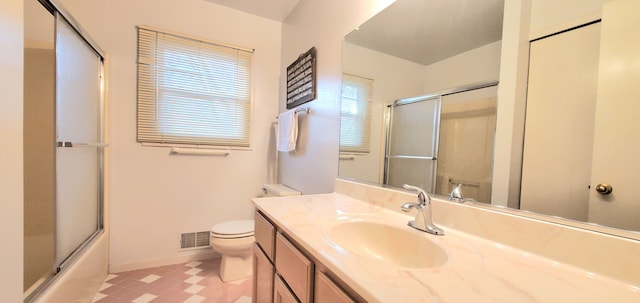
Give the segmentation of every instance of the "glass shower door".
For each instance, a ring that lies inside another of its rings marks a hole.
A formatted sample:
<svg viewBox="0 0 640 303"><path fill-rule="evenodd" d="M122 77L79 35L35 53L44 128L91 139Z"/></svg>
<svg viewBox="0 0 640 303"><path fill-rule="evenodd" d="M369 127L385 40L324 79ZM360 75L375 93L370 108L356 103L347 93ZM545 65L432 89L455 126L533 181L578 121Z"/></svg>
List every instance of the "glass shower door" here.
<svg viewBox="0 0 640 303"><path fill-rule="evenodd" d="M55 152L55 57L54 41L55 33L55 17L35 0L25 1L24 87L23 110L24 122L23 126L24 198L23 291L30 294L55 272Z"/></svg>
<svg viewBox="0 0 640 303"><path fill-rule="evenodd" d="M491 195L496 119L497 99L497 85L487 87L462 91L442 96L441 108L438 162L435 194L448 195L457 184L461 184L464 198L470 198L481 202L490 203Z"/></svg>
<svg viewBox="0 0 640 303"><path fill-rule="evenodd" d="M385 184L400 187L404 184L410 184L422 188L428 192L433 192L435 188L435 175L437 155L437 149L439 122L440 96L402 102L397 102L389 106L389 124L387 138L387 151L385 161Z"/></svg>
<svg viewBox="0 0 640 303"><path fill-rule="evenodd" d="M101 229L102 179L102 152L103 146L101 85L102 69L102 58L75 30L59 13L56 17L56 137L57 141L56 160L56 218L56 261L58 267L78 249Z"/></svg>

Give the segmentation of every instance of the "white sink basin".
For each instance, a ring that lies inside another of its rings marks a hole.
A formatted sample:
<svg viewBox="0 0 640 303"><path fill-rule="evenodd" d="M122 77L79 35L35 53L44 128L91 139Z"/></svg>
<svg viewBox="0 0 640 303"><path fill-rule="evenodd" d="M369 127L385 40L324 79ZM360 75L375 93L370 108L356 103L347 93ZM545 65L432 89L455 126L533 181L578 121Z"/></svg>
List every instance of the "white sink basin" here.
<svg viewBox="0 0 640 303"><path fill-rule="evenodd" d="M446 263L448 256L444 249L430 241L429 234L417 232L406 226L397 227L378 222L360 221L344 221L335 224L331 224L325 229L325 234L329 240L339 247L350 253L391 264L398 267L418 269L436 267Z"/></svg>

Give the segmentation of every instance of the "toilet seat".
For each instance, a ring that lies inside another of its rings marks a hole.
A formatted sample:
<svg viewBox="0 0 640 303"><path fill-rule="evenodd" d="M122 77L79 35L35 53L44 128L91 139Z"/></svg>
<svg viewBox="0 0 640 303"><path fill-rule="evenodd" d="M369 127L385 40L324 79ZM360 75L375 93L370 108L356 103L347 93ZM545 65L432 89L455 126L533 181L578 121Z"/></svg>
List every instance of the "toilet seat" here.
<svg viewBox="0 0 640 303"><path fill-rule="evenodd" d="M214 225L211 229L211 236L217 238L238 238L249 237L254 235L254 220L238 220L236 221L230 221L221 223Z"/></svg>

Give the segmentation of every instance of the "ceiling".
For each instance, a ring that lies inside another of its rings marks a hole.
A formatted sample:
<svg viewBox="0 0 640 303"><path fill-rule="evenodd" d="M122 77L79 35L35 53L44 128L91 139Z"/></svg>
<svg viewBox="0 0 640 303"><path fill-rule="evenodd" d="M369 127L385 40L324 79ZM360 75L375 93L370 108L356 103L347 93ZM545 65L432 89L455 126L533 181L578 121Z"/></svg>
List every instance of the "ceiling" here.
<svg viewBox="0 0 640 303"><path fill-rule="evenodd" d="M504 0L398 0L345 37L348 42L422 64L427 65L501 39ZM205 0L210 2L280 22L284 20L301 0ZM38 32L47 32L34 29L27 30L33 40L43 40ZM35 9L25 9L28 13Z"/></svg>
<svg viewBox="0 0 640 303"><path fill-rule="evenodd" d="M397 0L397 1L347 35L346 41L354 44L425 65L427 65L493 42L501 40L502 30L504 0Z"/></svg>
<svg viewBox="0 0 640 303"><path fill-rule="evenodd" d="M214 3L251 14L277 21L282 22L289 14L298 3L301 0L205 0Z"/></svg>
<svg viewBox="0 0 640 303"><path fill-rule="evenodd" d="M501 40L504 0L398 0L345 37L348 42L424 65L428 65L484 45ZM301 0L205 0L210 2L258 16L281 22L286 18Z"/></svg>

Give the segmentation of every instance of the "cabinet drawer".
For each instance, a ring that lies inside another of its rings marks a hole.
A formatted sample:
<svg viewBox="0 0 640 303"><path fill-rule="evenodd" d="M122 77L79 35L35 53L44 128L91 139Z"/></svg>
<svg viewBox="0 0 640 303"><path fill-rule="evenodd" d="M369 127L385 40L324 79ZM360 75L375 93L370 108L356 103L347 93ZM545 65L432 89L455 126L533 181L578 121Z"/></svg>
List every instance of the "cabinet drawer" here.
<svg viewBox="0 0 640 303"><path fill-rule="evenodd" d="M356 301L353 300L338 286L327 276L323 272L318 271L316 275L315 282L314 296L315 300L314 303L353 303Z"/></svg>
<svg viewBox="0 0 640 303"><path fill-rule="evenodd" d="M270 260L273 262L274 258L274 245L276 229L260 212L256 210L254 219L255 223L254 233L256 241L260 246Z"/></svg>
<svg viewBox="0 0 640 303"><path fill-rule="evenodd" d="M253 292L253 303L268 303L272 302L273 294L273 278L275 273L274 268L271 262L255 242L253 245Z"/></svg>
<svg viewBox="0 0 640 303"><path fill-rule="evenodd" d="M301 303L296 298L291 292L286 285L279 276L275 273L274 280L274 290L273 303Z"/></svg>
<svg viewBox="0 0 640 303"><path fill-rule="evenodd" d="M306 257L292 244L281 234L277 232L276 241L276 258L275 262L276 270L283 278L300 301L302 303L308 303L312 302L312 296L313 276L314 264Z"/></svg>

